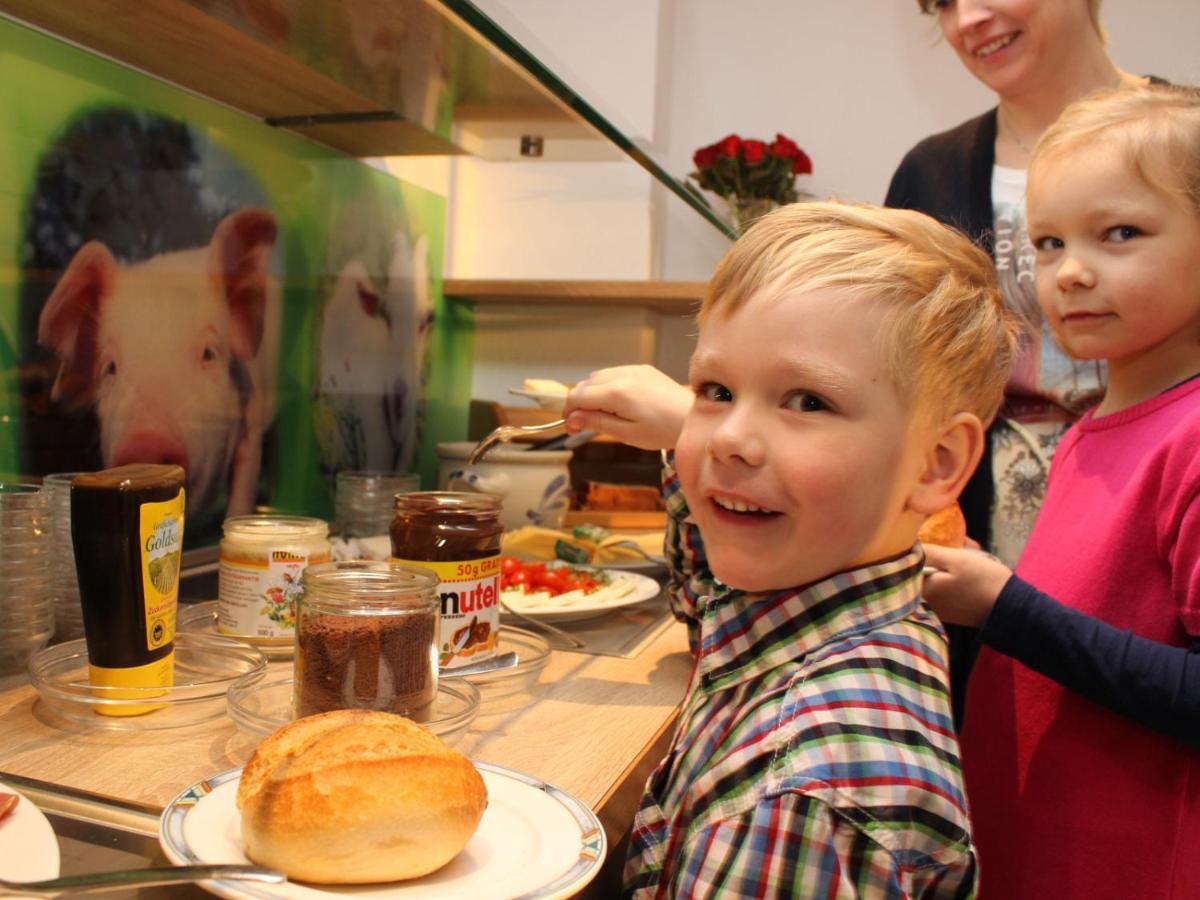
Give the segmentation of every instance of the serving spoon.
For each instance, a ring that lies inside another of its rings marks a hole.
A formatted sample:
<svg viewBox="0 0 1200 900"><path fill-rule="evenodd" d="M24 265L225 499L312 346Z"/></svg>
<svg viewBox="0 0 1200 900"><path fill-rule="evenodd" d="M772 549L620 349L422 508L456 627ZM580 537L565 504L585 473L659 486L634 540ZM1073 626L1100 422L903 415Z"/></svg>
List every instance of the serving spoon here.
<svg viewBox="0 0 1200 900"><path fill-rule="evenodd" d="M494 429L479 442L472 451L467 460L467 465L473 465L477 463L489 452L501 443L506 443L523 434L529 434L550 431L561 428L565 425L565 420L561 418L544 424L527 426L502 425Z"/></svg>
<svg viewBox="0 0 1200 900"><path fill-rule="evenodd" d="M541 629L571 647L578 649L582 649L586 646L584 642L575 636L540 619L528 616L516 610L504 601L499 600L502 611L526 623Z"/></svg>
<svg viewBox="0 0 1200 900"><path fill-rule="evenodd" d="M264 883L280 883L286 880L282 872L257 866L221 864L147 868L72 875L42 881L22 882L0 879L0 896L33 896L44 897L72 893L99 893L133 887L144 887L214 880L249 881Z"/></svg>

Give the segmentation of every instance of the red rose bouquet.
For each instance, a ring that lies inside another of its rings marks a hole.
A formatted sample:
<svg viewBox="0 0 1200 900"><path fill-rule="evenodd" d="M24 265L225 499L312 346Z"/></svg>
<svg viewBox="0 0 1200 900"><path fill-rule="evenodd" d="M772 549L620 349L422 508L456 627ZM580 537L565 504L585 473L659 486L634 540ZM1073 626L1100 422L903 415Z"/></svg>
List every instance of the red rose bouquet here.
<svg viewBox="0 0 1200 900"><path fill-rule="evenodd" d="M760 140L747 139L731 134L715 144L698 149L692 158L697 169L688 176L699 188L710 191L726 200L741 231L747 221L765 213L775 206L797 201L801 195L796 186L796 176L813 172L812 159L793 141L779 133L771 144Z"/></svg>

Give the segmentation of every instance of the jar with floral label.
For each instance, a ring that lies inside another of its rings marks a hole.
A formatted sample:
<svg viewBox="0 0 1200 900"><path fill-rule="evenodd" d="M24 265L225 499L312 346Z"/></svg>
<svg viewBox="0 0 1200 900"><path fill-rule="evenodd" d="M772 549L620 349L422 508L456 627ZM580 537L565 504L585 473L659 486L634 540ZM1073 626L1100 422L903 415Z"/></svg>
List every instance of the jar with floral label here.
<svg viewBox="0 0 1200 900"><path fill-rule="evenodd" d="M438 576L440 608L438 646L438 663L445 670L495 656L499 638L499 591L501 527L499 499L489 494L465 492L414 492L395 496L395 514L390 527L393 561L432 569Z"/></svg>
<svg viewBox="0 0 1200 900"><path fill-rule="evenodd" d="M217 616L217 631L266 649L291 650L295 636L296 600L303 590L301 576L307 565L328 562L331 558L327 522L317 518L275 515L248 515L226 519L220 546Z"/></svg>

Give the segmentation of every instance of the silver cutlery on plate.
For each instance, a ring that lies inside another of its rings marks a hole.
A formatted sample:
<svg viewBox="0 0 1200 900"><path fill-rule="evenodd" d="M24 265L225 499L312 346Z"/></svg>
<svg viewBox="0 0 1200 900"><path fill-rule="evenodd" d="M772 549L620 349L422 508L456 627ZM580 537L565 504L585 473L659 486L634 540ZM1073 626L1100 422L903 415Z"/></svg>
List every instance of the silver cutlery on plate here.
<svg viewBox="0 0 1200 900"><path fill-rule="evenodd" d="M99 893L133 887L145 887L215 880L253 881L263 883L280 883L287 880L282 872L252 865L194 865L190 866L161 867L70 875L41 881L21 882L0 879L0 896L18 896L49 897L66 894Z"/></svg>

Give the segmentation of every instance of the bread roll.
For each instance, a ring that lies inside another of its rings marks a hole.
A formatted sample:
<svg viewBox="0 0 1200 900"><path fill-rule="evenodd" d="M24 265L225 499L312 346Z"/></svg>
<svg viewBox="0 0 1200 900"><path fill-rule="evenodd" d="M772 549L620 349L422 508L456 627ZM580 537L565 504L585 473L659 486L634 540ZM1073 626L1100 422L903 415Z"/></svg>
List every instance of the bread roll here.
<svg viewBox="0 0 1200 900"><path fill-rule="evenodd" d="M380 882L416 878L442 867L462 850L479 825L488 798L483 780L469 760L422 727L399 715L365 710L339 710L298 719L269 736L258 747L243 772L237 794L245 852L255 863L281 869L290 879L328 884Z"/></svg>
<svg viewBox="0 0 1200 900"><path fill-rule="evenodd" d="M919 530L918 537L921 542L956 548L962 547L966 538L966 524L960 505L955 503L926 518Z"/></svg>

